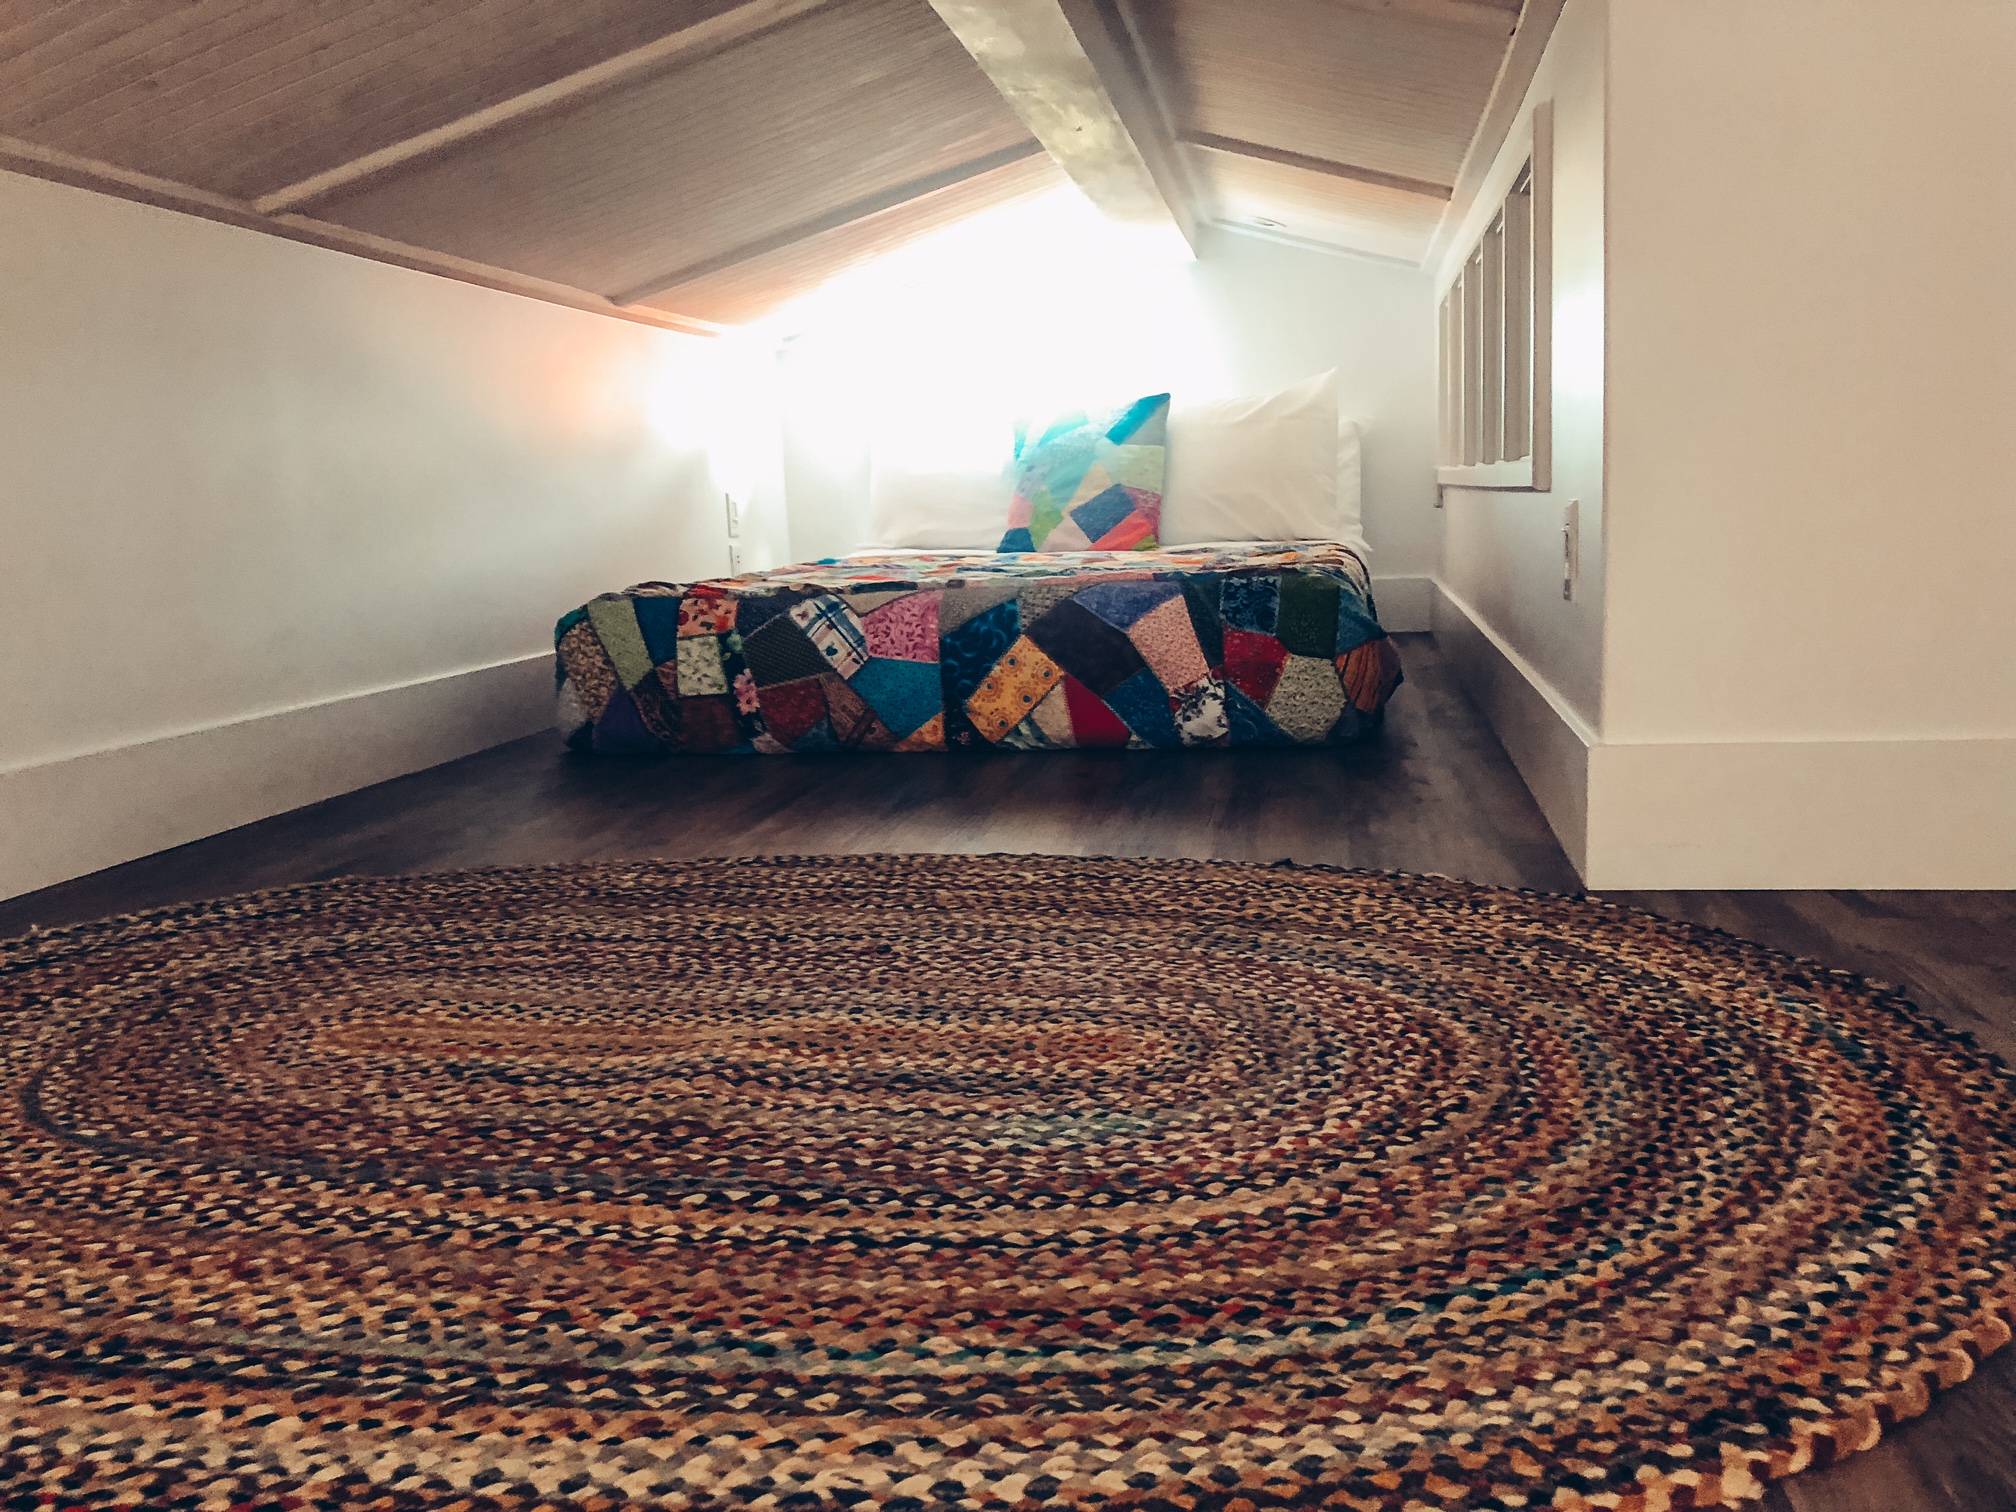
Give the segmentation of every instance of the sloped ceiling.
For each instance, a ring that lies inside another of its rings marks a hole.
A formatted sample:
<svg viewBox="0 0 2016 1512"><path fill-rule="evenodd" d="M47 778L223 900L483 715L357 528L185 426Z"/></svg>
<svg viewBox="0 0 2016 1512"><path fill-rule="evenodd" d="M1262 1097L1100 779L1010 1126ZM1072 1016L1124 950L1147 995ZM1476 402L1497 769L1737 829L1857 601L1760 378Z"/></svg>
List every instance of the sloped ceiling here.
<svg viewBox="0 0 2016 1512"><path fill-rule="evenodd" d="M0 165L613 313L668 324L738 323L759 316L850 264L983 208L1055 188L1074 170L1067 147L1053 157L928 0L90 0L0 0ZM1512 35L1518 0L1032 0L1061 6L1127 95L1131 126L1162 141L1159 180L1190 224L1222 219L1324 244L1419 260L1440 218Z"/></svg>
<svg viewBox="0 0 2016 1512"><path fill-rule="evenodd" d="M1152 24L1148 42L1170 84L1176 133L1200 168L1218 218L1234 223L1279 222L1281 231L1314 241L1413 260L1424 257L1509 46L1519 0L1357 0L1164 0L1139 10Z"/></svg>

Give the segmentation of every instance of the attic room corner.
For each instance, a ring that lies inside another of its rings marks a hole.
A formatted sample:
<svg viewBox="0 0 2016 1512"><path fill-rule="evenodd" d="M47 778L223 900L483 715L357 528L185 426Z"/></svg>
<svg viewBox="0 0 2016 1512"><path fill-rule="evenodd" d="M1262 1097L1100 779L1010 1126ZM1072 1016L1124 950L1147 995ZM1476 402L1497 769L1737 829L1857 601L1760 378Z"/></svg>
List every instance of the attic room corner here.
<svg viewBox="0 0 2016 1512"><path fill-rule="evenodd" d="M730 478L750 503L743 539L753 562L783 553L776 422L765 375L716 340L629 323L17 175L0 173L0 324L9 334L0 380L0 464L11 506L0 596L0 703L0 896L27 891L488 748L548 726L551 716L550 617L647 561L697 575L728 570L720 480Z"/></svg>

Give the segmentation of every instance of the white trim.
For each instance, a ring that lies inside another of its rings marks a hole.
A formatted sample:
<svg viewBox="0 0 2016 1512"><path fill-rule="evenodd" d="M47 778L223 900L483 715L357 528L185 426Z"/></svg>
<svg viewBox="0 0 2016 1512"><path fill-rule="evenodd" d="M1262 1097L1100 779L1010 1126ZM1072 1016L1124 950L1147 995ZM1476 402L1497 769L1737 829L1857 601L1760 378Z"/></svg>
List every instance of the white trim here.
<svg viewBox="0 0 2016 1512"><path fill-rule="evenodd" d="M1591 751L1587 884L1606 889L2016 889L2016 738L1611 744Z"/></svg>
<svg viewBox="0 0 2016 1512"><path fill-rule="evenodd" d="M1487 179L1537 73L1564 6L1564 0L1526 0L1478 124L1458 169L1451 196L1420 265L1433 270L1447 257L1454 240L1488 186Z"/></svg>
<svg viewBox="0 0 2016 1512"><path fill-rule="evenodd" d="M536 731L551 720L551 654L541 654L79 754L0 772L0 899L34 890L457 758Z"/></svg>
<svg viewBox="0 0 2016 1512"><path fill-rule="evenodd" d="M0 767L0 779L19 773L86 758L106 755L190 736L215 734L241 726L293 714L417 688L436 686L533 661L551 664L551 653L538 652L448 672L431 674L325 699L294 701L252 711L232 719L201 724L190 724L159 730L140 739L99 744Z"/></svg>
<svg viewBox="0 0 2016 1512"><path fill-rule="evenodd" d="M1535 488L1533 460L1529 457L1518 461L1460 466L1437 466L1436 478L1439 486L1487 489L1531 489Z"/></svg>
<svg viewBox="0 0 2016 1512"><path fill-rule="evenodd" d="M598 293L394 240L299 214L261 215L246 201L0 134L0 170L330 250L617 319L696 336L719 336L727 327L658 310L618 307Z"/></svg>
<svg viewBox="0 0 2016 1512"><path fill-rule="evenodd" d="M1438 650L1449 660L1466 692L1484 713L1578 873L1584 874L1589 814L1589 762L1598 737L1571 704L1475 610L1437 580L1432 580L1433 624Z"/></svg>
<svg viewBox="0 0 2016 1512"><path fill-rule="evenodd" d="M1418 270L1422 265L1414 259L1320 241L1269 228L1255 226L1250 223L1218 218L1205 223L1213 233L1220 232L1304 251Z"/></svg>
<svg viewBox="0 0 2016 1512"><path fill-rule="evenodd" d="M1585 884L1595 890L2016 889L2016 737L1605 743L1571 705L1471 607L1435 580L1433 594L1436 644L1495 731Z"/></svg>

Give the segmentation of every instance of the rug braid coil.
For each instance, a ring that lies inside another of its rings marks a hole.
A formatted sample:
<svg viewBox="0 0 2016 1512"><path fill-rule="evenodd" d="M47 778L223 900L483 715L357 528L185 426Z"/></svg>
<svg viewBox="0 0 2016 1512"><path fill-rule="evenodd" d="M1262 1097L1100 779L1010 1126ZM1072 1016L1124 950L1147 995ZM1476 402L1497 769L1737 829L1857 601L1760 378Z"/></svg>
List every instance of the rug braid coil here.
<svg viewBox="0 0 2016 1512"><path fill-rule="evenodd" d="M1016 1509L1669 1509L1737 1504L1773 1479L1866 1447L2009 1340L2016 1315L2016 1088L2003 1066L1887 990L1719 935L1597 903L1410 876L1180 861L876 856L588 865L328 882L0 942L6 1090L0 1109L0 1507L246 1509Z"/></svg>

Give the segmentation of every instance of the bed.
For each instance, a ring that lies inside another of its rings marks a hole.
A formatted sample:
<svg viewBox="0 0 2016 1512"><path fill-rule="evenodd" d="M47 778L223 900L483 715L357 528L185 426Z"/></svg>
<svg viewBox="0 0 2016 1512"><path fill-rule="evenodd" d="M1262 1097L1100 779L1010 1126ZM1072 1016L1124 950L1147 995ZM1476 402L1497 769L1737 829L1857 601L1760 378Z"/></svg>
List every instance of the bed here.
<svg viewBox="0 0 2016 1512"><path fill-rule="evenodd" d="M863 750L900 752L1326 745L1352 740L1376 723L1402 675L1398 654L1378 622L1362 555L1346 543L1318 542L1125 551L875 553L690 584L650 582L599 597L562 617L556 627L558 727L573 748L607 754L777 754Z"/></svg>

